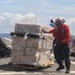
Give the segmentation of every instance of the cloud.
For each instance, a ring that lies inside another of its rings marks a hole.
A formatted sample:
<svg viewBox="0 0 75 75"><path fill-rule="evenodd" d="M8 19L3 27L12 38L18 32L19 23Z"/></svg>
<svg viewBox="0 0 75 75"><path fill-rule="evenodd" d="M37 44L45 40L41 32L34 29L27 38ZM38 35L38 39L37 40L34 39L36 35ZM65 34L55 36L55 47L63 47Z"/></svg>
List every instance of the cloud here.
<svg viewBox="0 0 75 75"><path fill-rule="evenodd" d="M15 25L15 23L28 23L39 24L40 22L39 21L34 14L30 13L26 14L27 15L17 14L19 13L15 14L10 13L4 12L6 13L0 13L0 32L4 32L11 33L9 32L14 31Z"/></svg>
<svg viewBox="0 0 75 75"><path fill-rule="evenodd" d="M70 26L71 32L71 33L75 33L75 18L69 18L71 19L67 19L66 23Z"/></svg>
<svg viewBox="0 0 75 75"><path fill-rule="evenodd" d="M45 2L41 2L41 5L44 6L48 6L48 3Z"/></svg>
<svg viewBox="0 0 75 75"><path fill-rule="evenodd" d="M32 25L32 23L36 24L40 24L41 21L41 24L45 25L49 25L49 21L51 18L55 19L56 17L51 16L46 19L47 18L41 18L40 21L40 23L36 16L32 13L29 13L24 15L16 13L15 14L11 13L4 12L6 13L0 13L0 32L3 33L7 33L14 32L15 24L16 23L31 23ZM59 18L64 18L66 20L66 24L68 24L70 26L71 32L75 32L75 18L70 18L66 19L65 17L61 17Z"/></svg>
<svg viewBox="0 0 75 75"><path fill-rule="evenodd" d="M3 1L4 4L8 4L13 3L16 1L14 0L7 0Z"/></svg>

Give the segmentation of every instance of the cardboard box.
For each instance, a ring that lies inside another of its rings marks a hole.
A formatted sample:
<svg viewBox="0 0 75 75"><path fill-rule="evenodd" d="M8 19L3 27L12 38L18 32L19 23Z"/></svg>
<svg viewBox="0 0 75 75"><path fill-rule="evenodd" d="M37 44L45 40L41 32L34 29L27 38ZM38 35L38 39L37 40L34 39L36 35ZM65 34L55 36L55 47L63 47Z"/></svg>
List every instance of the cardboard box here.
<svg viewBox="0 0 75 75"><path fill-rule="evenodd" d="M16 23L15 26L15 32L18 33L26 33L24 32L33 33L41 33L41 26L40 25L28 24L20 24Z"/></svg>
<svg viewBox="0 0 75 75"><path fill-rule="evenodd" d="M34 65L34 63L36 60L36 56L20 56L21 60L20 58L20 64L25 64L30 65Z"/></svg>
<svg viewBox="0 0 75 75"><path fill-rule="evenodd" d="M35 56L36 54L37 49L35 48L26 48L25 53L25 55L30 56Z"/></svg>
<svg viewBox="0 0 75 75"><path fill-rule="evenodd" d="M52 49L53 41L52 39L47 39L47 42L46 49Z"/></svg>
<svg viewBox="0 0 75 75"><path fill-rule="evenodd" d="M27 38L27 49L28 47L31 48L40 48L41 50L42 46L42 39L31 38Z"/></svg>
<svg viewBox="0 0 75 75"><path fill-rule="evenodd" d="M11 63L16 64L20 64L20 56L18 55L11 55Z"/></svg>
<svg viewBox="0 0 75 75"><path fill-rule="evenodd" d="M25 41L24 37L13 36L12 39L12 44L13 48L15 44L16 45L24 47L26 46L26 39Z"/></svg>

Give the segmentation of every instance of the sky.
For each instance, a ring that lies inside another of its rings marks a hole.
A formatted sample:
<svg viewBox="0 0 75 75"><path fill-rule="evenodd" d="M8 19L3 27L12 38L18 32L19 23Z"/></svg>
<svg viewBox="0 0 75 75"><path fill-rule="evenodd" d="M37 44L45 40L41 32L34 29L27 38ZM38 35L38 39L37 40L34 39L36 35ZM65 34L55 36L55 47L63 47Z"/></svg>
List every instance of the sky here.
<svg viewBox="0 0 75 75"><path fill-rule="evenodd" d="M74 33L75 31L75 0L0 0L0 33L7 33L14 32L15 27L15 23L21 22L25 22L29 20L25 20L30 18L30 20L34 19L36 21L34 22L39 22L44 25L49 25L50 18L51 19L55 19L59 17L60 18L64 18L66 22L66 24L70 26L71 32L72 33Z"/></svg>

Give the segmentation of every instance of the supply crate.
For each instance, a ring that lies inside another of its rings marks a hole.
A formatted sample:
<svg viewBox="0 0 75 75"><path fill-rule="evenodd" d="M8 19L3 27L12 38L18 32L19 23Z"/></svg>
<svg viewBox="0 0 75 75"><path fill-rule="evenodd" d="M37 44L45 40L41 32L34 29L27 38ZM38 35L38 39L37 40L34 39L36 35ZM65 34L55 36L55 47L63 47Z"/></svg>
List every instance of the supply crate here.
<svg viewBox="0 0 75 75"><path fill-rule="evenodd" d="M40 34L29 33L25 34L27 33L21 33L23 32L18 33L18 32L16 29L17 32L12 32L11 35L13 35L12 38L12 48L11 63L13 64L26 65L35 66L33 67L38 67L42 66L43 67L48 66L54 64L54 61L50 58L53 41L53 37L52 34L48 34L44 33ZM37 30L37 28L39 26L35 26Z"/></svg>

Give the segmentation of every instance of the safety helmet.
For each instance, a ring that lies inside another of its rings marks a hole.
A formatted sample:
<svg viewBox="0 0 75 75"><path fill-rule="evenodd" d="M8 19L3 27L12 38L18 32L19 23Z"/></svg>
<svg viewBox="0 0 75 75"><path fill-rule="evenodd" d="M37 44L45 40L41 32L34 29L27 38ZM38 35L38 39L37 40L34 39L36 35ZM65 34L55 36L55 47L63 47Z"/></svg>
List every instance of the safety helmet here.
<svg viewBox="0 0 75 75"><path fill-rule="evenodd" d="M62 20L59 19L61 18L57 18L55 21L56 26L60 26L62 24Z"/></svg>
<svg viewBox="0 0 75 75"><path fill-rule="evenodd" d="M58 18L54 21L57 23L61 23L63 21L59 19L61 18Z"/></svg>

